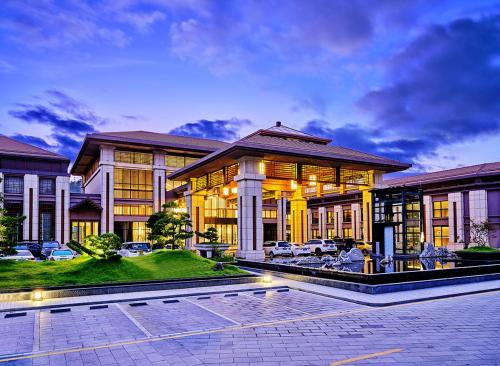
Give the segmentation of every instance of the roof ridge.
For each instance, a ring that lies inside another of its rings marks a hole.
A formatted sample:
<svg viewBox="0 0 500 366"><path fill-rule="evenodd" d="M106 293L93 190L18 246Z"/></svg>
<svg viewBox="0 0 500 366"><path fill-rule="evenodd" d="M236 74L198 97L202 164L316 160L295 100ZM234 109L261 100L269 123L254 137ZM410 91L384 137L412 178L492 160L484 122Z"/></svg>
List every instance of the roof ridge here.
<svg viewBox="0 0 500 366"><path fill-rule="evenodd" d="M228 142L220 140L208 138L191 136L181 135L169 133L152 131L142 130L132 130L128 131L120 131L104 132L100 132L89 134L92 135L110 135L124 133L137 133L141 132L144 133L148 133L166 136L173 136L190 139L195 139L209 141L214 141L224 143L228 143Z"/></svg>

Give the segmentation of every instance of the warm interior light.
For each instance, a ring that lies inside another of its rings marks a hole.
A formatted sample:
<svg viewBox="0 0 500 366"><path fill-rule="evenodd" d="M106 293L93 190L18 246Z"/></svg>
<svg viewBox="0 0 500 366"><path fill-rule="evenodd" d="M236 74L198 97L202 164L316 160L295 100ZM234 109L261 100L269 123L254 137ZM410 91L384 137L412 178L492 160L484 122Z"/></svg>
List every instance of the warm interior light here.
<svg viewBox="0 0 500 366"><path fill-rule="evenodd" d="M291 189L294 190L298 189L297 188L297 183L293 180L291 180L290 185L291 185Z"/></svg>
<svg viewBox="0 0 500 366"><path fill-rule="evenodd" d="M233 194L237 194L238 190L237 187L233 187L232 189L231 187L231 193Z"/></svg>
<svg viewBox="0 0 500 366"><path fill-rule="evenodd" d="M224 196L228 196L229 194L229 189L228 187L224 187L223 190L223 194Z"/></svg>
<svg viewBox="0 0 500 366"><path fill-rule="evenodd" d="M315 175L310 175L309 178L309 186L316 186L317 176Z"/></svg>
<svg viewBox="0 0 500 366"><path fill-rule="evenodd" d="M32 297L33 301L39 301L43 300L43 294L41 290L37 290L33 291Z"/></svg>
<svg viewBox="0 0 500 366"><path fill-rule="evenodd" d="M263 282L266 283L271 283L272 281L272 276L270 275L264 275L263 278Z"/></svg>

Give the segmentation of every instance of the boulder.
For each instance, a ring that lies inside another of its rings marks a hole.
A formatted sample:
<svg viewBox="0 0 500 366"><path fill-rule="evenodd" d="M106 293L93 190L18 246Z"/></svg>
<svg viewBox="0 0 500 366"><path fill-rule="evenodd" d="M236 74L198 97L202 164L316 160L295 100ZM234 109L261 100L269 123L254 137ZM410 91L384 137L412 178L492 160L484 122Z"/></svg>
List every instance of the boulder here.
<svg viewBox="0 0 500 366"><path fill-rule="evenodd" d="M364 256L361 250L357 248L352 248L347 254L350 259L352 262L359 261L364 261Z"/></svg>
<svg viewBox="0 0 500 366"><path fill-rule="evenodd" d="M433 244L431 243L425 243L424 245L424 249L421 253L419 257L421 258L436 257L436 252Z"/></svg>

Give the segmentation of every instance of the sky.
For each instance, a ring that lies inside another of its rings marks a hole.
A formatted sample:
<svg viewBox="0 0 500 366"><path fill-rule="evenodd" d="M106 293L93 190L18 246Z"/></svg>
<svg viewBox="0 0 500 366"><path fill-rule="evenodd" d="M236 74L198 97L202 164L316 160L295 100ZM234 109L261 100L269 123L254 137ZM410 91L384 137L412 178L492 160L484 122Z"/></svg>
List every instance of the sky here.
<svg viewBox="0 0 500 366"><path fill-rule="evenodd" d="M0 133L74 158L86 133L101 131L145 130L233 141L260 128L270 127L278 120L289 127L332 139L334 144L384 156L412 164L409 173L431 171L500 160L500 1L346 0L92 0L38 1L4 0L0 9Z"/></svg>

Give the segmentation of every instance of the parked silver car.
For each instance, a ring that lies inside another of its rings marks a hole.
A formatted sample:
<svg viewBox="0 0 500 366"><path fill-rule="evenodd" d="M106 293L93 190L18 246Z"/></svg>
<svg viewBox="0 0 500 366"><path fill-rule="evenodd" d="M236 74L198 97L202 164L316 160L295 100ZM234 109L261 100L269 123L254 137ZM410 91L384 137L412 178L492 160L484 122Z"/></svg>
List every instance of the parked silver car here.
<svg viewBox="0 0 500 366"><path fill-rule="evenodd" d="M146 242L123 242L121 249L117 253L123 257L132 257L136 256L149 254L152 253L152 248L150 243Z"/></svg>
<svg viewBox="0 0 500 366"><path fill-rule="evenodd" d="M71 250L67 249L56 249L58 250L53 250L50 254L47 259L51 261L70 260L74 258L75 256L73 252Z"/></svg>
<svg viewBox="0 0 500 366"><path fill-rule="evenodd" d="M27 250L19 249L21 250L17 250L17 253L11 255L0 257L0 259L8 259L16 261L21 261L28 260L32 261L36 260L32 253L28 250Z"/></svg>

